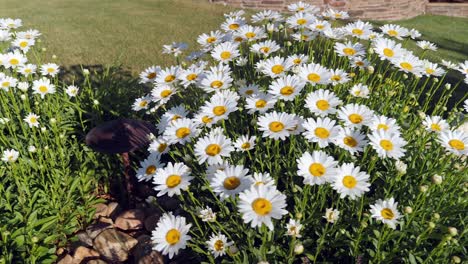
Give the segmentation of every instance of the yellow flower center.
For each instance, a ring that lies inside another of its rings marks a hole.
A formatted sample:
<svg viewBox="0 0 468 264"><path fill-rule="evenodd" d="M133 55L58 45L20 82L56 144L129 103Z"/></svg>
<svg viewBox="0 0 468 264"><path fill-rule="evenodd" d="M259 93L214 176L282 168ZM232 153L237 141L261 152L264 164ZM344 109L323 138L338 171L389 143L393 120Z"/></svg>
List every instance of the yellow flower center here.
<svg viewBox="0 0 468 264"><path fill-rule="evenodd" d="M229 29L233 30L237 30L239 28L239 24L236 23L232 23L234 24L230 24L229 27L228 25Z"/></svg>
<svg viewBox="0 0 468 264"><path fill-rule="evenodd" d="M344 177L342 181L343 185L347 188L350 189L354 188L357 184L357 182L356 178L350 175L348 175Z"/></svg>
<svg viewBox="0 0 468 264"><path fill-rule="evenodd" d="M315 26L316 29L323 30L324 29L324 25L320 24L319 24Z"/></svg>
<svg viewBox="0 0 468 264"><path fill-rule="evenodd" d="M268 214L272 211L272 206L271 202L266 199L262 198L256 198L252 203L252 208L256 214L261 215L259 216L264 216Z"/></svg>
<svg viewBox="0 0 468 264"><path fill-rule="evenodd" d="M19 64L19 60L14 58L13 59L9 59L11 60L9 61L11 65L15 65Z"/></svg>
<svg viewBox="0 0 468 264"><path fill-rule="evenodd" d="M320 127L314 130L316 136L322 139L324 139L328 138L330 134L328 130L324 128Z"/></svg>
<svg viewBox="0 0 468 264"><path fill-rule="evenodd" d="M157 151L161 153L164 152L167 147L167 144L166 143L162 143L158 146L157 150L159 150Z"/></svg>
<svg viewBox="0 0 468 264"><path fill-rule="evenodd" d="M226 113L227 109L225 106L217 106L213 108L213 114L217 115L215 116L220 116Z"/></svg>
<svg viewBox="0 0 468 264"><path fill-rule="evenodd" d="M361 115L357 114L352 114L348 116L349 121L350 121L354 124L358 124L362 122L363 121L363 117Z"/></svg>
<svg viewBox="0 0 468 264"><path fill-rule="evenodd" d="M384 150L389 151L393 150L393 143L391 141L384 139L380 141L380 145Z"/></svg>
<svg viewBox="0 0 468 264"><path fill-rule="evenodd" d="M303 61L301 59L297 58L293 60L293 63L296 64L296 65L301 63Z"/></svg>
<svg viewBox="0 0 468 264"><path fill-rule="evenodd" d="M352 56L356 54L356 50L352 48L346 47L348 48L344 48L343 51L343 53L348 56Z"/></svg>
<svg viewBox="0 0 468 264"><path fill-rule="evenodd" d="M334 81L340 81L341 80L341 76L337 75L334 75L330 78Z"/></svg>
<svg viewBox="0 0 468 264"><path fill-rule="evenodd" d="M313 163L309 166L309 170L310 174L311 174L316 177L320 177L324 175L326 171L326 169L322 164L318 163Z"/></svg>
<svg viewBox="0 0 468 264"><path fill-rule="evenodd" d="M245 34L246 38L250 39L255 37L257 35L253 32L248 32Z"/></svg>
<svg viewBox="0 0 468 264"><path fill-rule="evenodd" d="M231 57L231 53L228 51L223 51L222 53L221 51L220 57L224 60L229 59Z"/></svg>
<svg viewBox="0 0 468 264"><path fill-rule="evenodd" d="M436 131L441 131L442 129L440 125L436 123L432 123L434 124L431 124L431 130Z"/></svg>
<svg viewBox="0 0 468 264"><path fill-rule="evenodd" d="M258 100L257 100L255 104L256 108L264 108L266 106L267 102L265 100L261 99L260 99Z"/></svg>
<svg viewBox="0 0 468 264"><path fill-rule="evenodd" d="M252 95L254 92L254 90L248 89L250 90L246 90L245 93L247 95Z"/></svg>
<svg viewBox="0 0 468 264"><path fill-rule="evenodd" d="M276 74L280 74L284 71L284 67L281 65L274 65L271 69L272 72Z"/></svg>
<svg viewBox="0 0 468 264"><path fill-rule="evenodd" d="M186 77L186 78L188 81L192 81L196 79L198 76L197 74L191 73L192 74L188 74Z"/></svg>
<svg viewBox="0 0 468 264"><path fill-rule="evenodd" d="M148 176L149 175L155 174L157 168L155 167L157 166L151 165L147 167L145 172Z"/></svg>
<svg viewBox="0 0 468 264"><path fill-rule="evenodd" d="M388 48L384 48L383 50L383 54L387 57L392 57L394 56L394 52L393 50Z"/></svg>
<svg viewBox="0 0 468 264"><path fill-rule="evenodd" d="M176 136L179 138L183 138L187 137L191 133L190 129L186 127L183 127L176 130Z"/></svg>
<svg viewBox="0 0 468 264"><path fill-rule="evenodd" d="M163 90L160 94L161 97L164 98L165 98L171 95L172 93L172 91L167 89L168 90Z"/></svg>
<svg viewBox="0 0 468 264"><path fill-rule="evenodd" d="M180 232L176 229L170 229L166 234L165 238L167 243L171 245L173 245L177 244L180 240L180 236L181 236Z"/></svg>
<svg viewBox="0 0 468 264"><path fill-rule="evenodd" d="M32 71L32 69L28 68L27 67L24 71L26 72L24 73L31 73Z"/></svg>
<svg viewBox="0 0 468 264"><path fill-rule="evenodd" d="M48 90L47 86L43 86L45 85L39 87L39 91L42 93L46 93Z"/></svg>
<svg viewBox="0 0 468 264"><path fill-rule="evenodd" d="M307 77L309 81L315 82L315 83L319 82L321 78L320 75L319 75L315 73L309 73Z"/></svg>
<svg viewBox="0 0 468 264"><path fill-rule="evenodd" d="M139 105L141 107L146 107L148 104L148 102L146 101L141 101Z"/></svg>
<svg viewBox="0 0 468 264"><path fill-rule="evenodd" d="M430 75L435 73L435 70L430 68L426 68L426 70L425 70L427 74L431 74Z"/></svg>
<svg viewBox="0 0 468 264"><path fill-rule="evenodd" d="M274 121L269 124L269 130L273 132L279 132L283 130L284 128L284 124L282 122L276 121Z"/></svg>
<svg viewBox="0 0 468 264"><path fill-rule="evenodd" d="M397 36L398 34L399 33L395 30L389 30L387 31L388 35L389 35L393 37Z"/></svg>
<svg viewBox="0 0 468 264"><path fill-rule="evenodd" d="M362 29L360 29L356 28L352 30L352 33L355 35L359 35L360 36L364 33Z"/></svg>
<svg viewBox="0 0 468 264"><path fill-rule="evenodd" d="M390 220L394 218L394 214L392 210L389 208L385 208L381 210L381 216L385 219Z"/></svg>
<svg viewBox="0 0 468 264"><path fill-rule="evenodd" d="M5 87L9 87L10 86L10 82L6 81L2 83L2 86Z"/></svg>
<svg viewBox="0 0 468 264"><path fill-rule="evenodd" d="M268 47L264 47L260 48L260 51L264 53L268 53L270 50L270 48Z"/></svg>
<svg viewBox="0 0 468 264"><path fill-rule="evenodd" d="M298 25L303 25L307 23L307 20L305 19L298 19L297 22Z"/></svg>
<svg viewBox="0 0 468 264"><path fill-rule="evenodd" d="M235 37L234 41L237 42L242 42L243 40L243 38L241 37Z"/></svg>
<svg viewBox="0 0 468 264"><path fill-rule="evenodd" d="M464 150L465 148L465 144L461 140L455 139L453 139L448 142L448 143L451 147L457 150Z"/></svg>
<svg viewBox="0 0 468 264"><path fill-rule="evenodd" d="M251 147L251 144L248 142L246 142L242 144L241 147L243 149L247 149Z"/></svg>
<svg viewBox="0 0 468 264"><path fill-rule="evenodd" d="M401 64L400 62L400 66L404 69L410 71L414 68L413 67L410 63L406 62L402 62Z"/></svg>
<svg viewBox="0 0 468 264"><path fill-rule="evenodd" d="M30 117L30 123L37 123L37 118L35 117Z"/></svg>
<svg viewBox="0 0 468 264"><path fill-rule="evenodd" d="M176 76L171 74L171 75L166 76L165 78L165 82L171 82L175 80L176 78Z"/></svg>
<svg viewBox="0 0 468 264"><path fill-rule="evenodd" d="M222 240L217 240L214 244L214 249L217 251L222 251L224 248L224 244Z"/></svg>
<svg viewBox="0 0 468 264"><path fill-rule="evenodd" d="M343 138L343 143L348 146L352 147L356 147L358 144L358 143L354 138L350 136L347 136Z"/></svg>
<svg viewBox="0 0 468 264"><path fill-rule="evenodd" d="M24 41L22 42L20 42L19 46L22 48L26 48L28 46L28 42Z"/></svg>
<svg viewBox="0 0 468 264"><path fill-rule="evenodd" d="M147 77L149 79L153 79L158 75L154 72L152 72L148 74Z"/></svg>
<svg viewBox="0 0 468 264"><path fill-rule="evenodd" d="M203 116L202 118L202 122L205 124L209 124L210 123L214 120L213 119L207 116Z"/></svg>
<svg viewBox="0 0 468 264"><path fill-rule="evenodd" d="M48 73L52 73L56 70L53 68L48 68L47 71Z"/></svg>
<svg viewBox="0 0 468 264"><path fill-rule="evenodd" d="M176 187L177 186L181 183L182 177L179 175L171 175L166 179L166 183L167 187L172 188Z"/></svg>
<svg viewBox="0 0 468 264"><path fill-rule="evenodd" d="M377 130L382 129L386 131L390 128L385 124L380 124L377 126Z"/></svg>
<svg viewBox="0 0 468 264"><path fill-rule="evenodd" d="M212 43L216 41L217 40L216 37L208 37L206 40L207 43Z"/></svg>
<svg viewBox="0 0 468 264"><path fill-rule="evenodd" d="M294 93L294 88L290 86L286 86L280 89L280 93L283 95L288 96Z"/></svg>
<svg viewBox="0 0 468 264"><path fill-rule="evenodd" d="M328 102L328 101L321 99L323 100L318 100L316 103L317 108L322 111L328 110L330 106Z"/></svg>
<svg viewBox="0 0 468 264"><path fill-rule="evenodd" d="M221 146L217 144L209 144L206 148L205 150L206 154L213 157L214 156L218 155L221 151Z"/></svg>
<svg viewBox="0 0 468 264"><path fill-rule="evenodd" d="M237 188L241 183L241 182L239 178L235 176L231 176L226 178L223 183L224 188L228 190L233 190Z"/></svg>
<svg viewBox="0 0 468 264"><path fill-rule="evenodd" d="M218 80L211 82L210 86L213 88L217 89L221 87L223 84L223 82Z"/></svg>

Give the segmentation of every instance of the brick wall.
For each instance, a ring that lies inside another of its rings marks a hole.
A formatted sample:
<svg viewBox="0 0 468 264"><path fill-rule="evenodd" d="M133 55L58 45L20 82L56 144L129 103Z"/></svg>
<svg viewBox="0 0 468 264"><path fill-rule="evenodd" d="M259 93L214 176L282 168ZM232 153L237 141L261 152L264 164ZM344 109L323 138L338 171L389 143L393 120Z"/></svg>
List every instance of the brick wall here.
<svg viewBox="0 0 468 264"><path fill-rule="evenodd" d="M301 0L304 2L310 3L322 8L330 7L347 11L354 17L366 19L387 20L392 20L413 17L425 13L427 0ZM299 0L210 0L213 2L224 3L238 7L246 8L265 9L286 10L286 6Z"/></svg>
<svg viewBox="0 0 468 264"><path fill-rule="evenodd" d="M426 7L426 13L437 15L455 16L462 17L468 17L468 3L429 3Z"/></svg>

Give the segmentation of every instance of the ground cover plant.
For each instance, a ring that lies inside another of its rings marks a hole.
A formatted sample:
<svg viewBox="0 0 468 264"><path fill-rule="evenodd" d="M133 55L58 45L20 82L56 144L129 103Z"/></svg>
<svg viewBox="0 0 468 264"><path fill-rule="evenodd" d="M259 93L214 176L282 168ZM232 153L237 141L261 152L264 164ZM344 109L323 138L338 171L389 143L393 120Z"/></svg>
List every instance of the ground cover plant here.
<svg viewBox="0 0 468 264"><path fill-rule="evenodd" d="M153 186L159 196L178 197L185 212L181 214L165 213L152 234L154 248L171 258L187 247L203 256L205 262L270 263L330 262L337 263L459 263L466 254L466 159L468 143L465 120L468 104L465 91L448 106L451 95L456 92L463 80L453 84L444 82L448 70L468 78L468 61L458 64L447 61L425 61L427 54L437 54L435 45L427 41L417 41L421 50L419 58L407 49L409 39L420 39L421 33L389 23L378 27L360 20L343 25L336 20L349 18L346 12L322 10L303 2L289 5L292 14L284 15L274 11L261 11L247 20L242 11L227 14L220 28L197 36L201 49L183 60L185 43L174 43L164 47L163 52L175 56L179 64L168 67L151 66L140 74L141 82L148 85L132 106L141 117L158 125L158 132L148 149L148 155L140 164L136 175L141 183Z"/></svg>

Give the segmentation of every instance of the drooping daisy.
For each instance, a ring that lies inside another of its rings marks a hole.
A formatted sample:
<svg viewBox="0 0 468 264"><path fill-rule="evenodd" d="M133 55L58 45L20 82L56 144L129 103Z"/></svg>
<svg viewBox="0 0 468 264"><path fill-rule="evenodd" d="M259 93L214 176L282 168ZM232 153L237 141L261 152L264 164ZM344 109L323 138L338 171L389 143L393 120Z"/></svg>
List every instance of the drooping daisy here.
<svg viewBox="0 0 468 264"><path fill-rule="evenodd" d="M311 63L313 64L308 64L300 66L298 76L308 83L312 84L314 86L317 84L328 84L330 81L331 74L329 70L319 64Z"/></svg>
<svg viewBox="0 0 468 264"><path fill-rule="evenodd" d="M55 93L55 85L52 84L49 79L48 79L44 77L38 80L34 80L33 83L32 89L34 94L38 94L40 95L42 99L48 94L52 94Z"/></svg>
<svg viewBox="0 0 468 264"><path fill-rule="evenodd" d="M57 64L53 63L49 63L42 65L40 68L41 74L44 76L48 75L52 77L56 76L57 75L59 71L59 67Z"/></svg>
<svg viewBox="0 0 468 264"><path fill-rule="evenodd" d="M367 146L368 142L366 139L365 135L363 134L358 130L346 127L344 128L340 128L339 131L338 135L334 138L334 143L340 147L348 151L352 154L354 154L357 152L363 152L365 146Z"/></svg>
<svg viewBox="0 0 468 264"><path fill-rule="evenodd" d="M270 109L272 109L277 101L278 100L271 95L263 93L259 93L253 95L246 98L246 109L248 109L248 114L253 114L258 111L261 115Z"/></svg>
<svg viewBox="0 0 468 264"><path fill-rule="evenodd" d="M339 219L340 211L336 209L331 208L327 208L324 216L322 217L325 218L329 223L333 223Z"/></svg>
<svg viewBox="0 0 468 264"><path fill-rule="evenodd" d="M274 78L280 77L285 75L287 71L291 68L292 64L290 64L288 60L284 58L277 56L272 58L266 59L262 65L262 73L271 77Z"/></svg>
<svg viewBox="0 0 468 264"><path fill-rule="evenodd" d="M38 127L39 126L39 122L38 119L41 118L37 115L33 113L29 113L23 120L28 123L28 124L30 128L34 127Z"/></svg>
<svg viewBox="0 0 468 264"><path fill-rule="evenodd" d="M269 173L259 173L255 172L251 177L253 186L265 185L266 186L275 186L275 180L271 177Z"/></svg>
<svg viewBox="0 0 468 264"><path fill-rule="evenodd" d="M73 85L69 85L65 90L65 91L69 97L76 97L78 95L79 89L77 86Z"/></svg>
<svg viewBox="0 0 468 264"><path fill-rule="evenodd" d="M164 154L169 152L169 145L167 141L164 137L158 137L152 141L148 147L148 151L151 153L154 153L160 155Z"/></svg>
<svg viewBox="0 0 468 264"><path fill-rule="evenodd" d="M333 189L334 189L340 194L340 198L348 197L353 200L363 195L364 193L369 191L370 183L368 182L370 177L367 173L360 171L360 166L355 166L351 163L345 163L338 168L332 184Z"/></svg>
<svg viewBox="0 0 468 264"><path fill-rule="evenodd" d="M336 126L336 121L331 119L327 117L323 118L320 117L316 119L309 118L304 122L303 126L305 129L304 136L311 142L317 142L320 148L325 148L331 143L333 138L337 136L338 132L338 126Z"/></svg>
<svg viewBox="0 0 468 264"><path fill-rule="evenodd" d="M345 43L340 43L338 41L335 45L335 50L338 54L340 56L348 57L348 58L365 56L365 49L363 45L357 42L358 43L353 43L349 41Z"/></svg>
<svg viewBox="0 0 468 264"><path fill-rule="evenodd" d="M261 227L264 223L270 230L274 230L272 219L281 219L283 215L288 214L288 211L284 209L286 206L286 196L280 192L274 187L269 186L259 185L246 190L239 195L239 200L238 204L239 210L245 223L250 223L252 228Z"/></svg>
<svg viewBox="0 0 468 264"><path fill-rule="evenodd" d="M458 130L453 131L449 130L445 130L447 131L442 131L439 135L438 141L450 152L459 156L468 154L468 135Z"/></svg>
<svg viewBox="0 0 468 264"><path fill-rule="evenodd" d="M438 132L447 131L445 130L449 129L449 124L440 116L426 116L425 121L424 119L423 124L426 128L426 130L434 132Z"/></svg>
<svg viewBox="0 0 468 264"><path fill-rule="evenodd" d="M302 237L300 233L300 232L303 227L303 225L297 220L291 218L287 224L286 225L286 234L289 236L293 237L298 238Z"/></svg>
<svg viewBox="0 0 468 264"><path fill-rule="evenodd" d="M215 258L225 255L229 246L233 245L233 242L228 242L226 236L222 234L217 234L219 235L212 234L210 238L206 243L209 251L213 254Z"/></svg>
<svg viewBox="0 0 468 264"><path fill-rule="evenodd" d="M155 79L155 83L161 85L167 85L172 84L178 81L177 76L178 76L179 68L180 67L175 66L171 66L171 67L163 69L160 70Z"/></svg>
<svg viewBox="0 0 468 264"><path fill-rule="evenodd" d="M422 40L417 42L417 47L418 45L421 49L426 50L436 51L437 50L437 46L435 44L428 41Z"/></svg>
<svg viewBox="0 0 468 264"><path fill-rule="evenodd" d="M237 44L230 42L225 42L215 46L211 53L211 55L214 59L223 63L226 63L241 55L240 54L238 48L238 44Z"/></svg>
<svg viewBox="0 0 468 264"><path fill-rule="evenodd" d="M294 100L297 95L301 92L305 85L305 83L298 77L291 75L286 75L288 76L281 77L275 80L270 84L268 92L276 97L276 98L281 99L286 101L290 101Z"/></svg>
<svg viewBox="0 0 468 264"><path fill-rule="evenodd" d="M321 116L326 116L330 114L334 114L336 111L336 107L343 102L332 92L324 89L320 89L315 91L308 94L305 101L305 106L314 114Z"/></svg>
<svg viewBox="0 0 468 264"><path fill-rule="evenodd" d="M250 150L254 148L256 144L255 145L256 136L242 135L234 142L234 146L236 149L237 150L243 152Z"/></svg>
<svg viewBox="0 0 468 264"><path fill-rule="evenodd" d="M404 51L399 43L398 44L394 41L390 39L384 38L377 38L372 42L375 53L379 56L381 60L385 60L386 59L390 60L396 57L403 55Z"/></svg>
<svg viewBox="0 0 468 264"><path fill-rule="evenodd" d="M185 144L186 142L190 142L192 138L196 136L199 132L197 126L191 119L185 118L181 118L176 120L175 120L166 128L164 132L164 136L170 144L180 143L181 144Z"/></svg>
<svg viewBox="0 0 468 264"><path fill-rule="evenodd" d="M391 133L384 130L379 130L373 132L368 136L370 140L372 147L376 150L379 157L384 158L388 157L393 158L398 160L403 157L406 150L402 148L406 145L406 141L398 134Z"/></svg>
<svg viewBox="0 0 468 264"><path fill-rule="evenodd" d="M249 188L252 184L252 178L248 175L249 171L242 165L228 165L225 169L221 170L219 169L215 172L213 177L209 178L211 188L213 189L213 192L219 195L221 200L228 199L226 198L232 197L245 190Z"/></svg>
<svg viewBox="0 0 468 264"><path fill-rule="evenodd" d="M9 163L13 163L13 162L17 161L17 160L19 156L19 152L13 149L7 149L3 151L2 157L2 161Z"/></svg>
<svg viewBox="0 0 468 264"><path fill-rule="evenodd" d="M297 174L303 177L303 183L309 185L321 185L332 181L336 171L337 162L333 158L322 151L313 151L312 153L306 152L297 160L298 170Z"/></svg>
<svg viewBox="0 0 468 264"><path fill-rule="evenodd" d="M222 163L222 157L230 157L230 152L234 151L231 140L223 135L211 135L211 134L205 137L201 138L200 137L194 147L195 156L197 157L199 164L203 164L205 161L209 164L218 164Z"/></svg>
<svg viewBox="0 0 468 264"><path fill-rule="evenodd" d="M277 112L275 111L271 113L268 113L258 118L258 122L259 130L263 132L263 137L267 137L271 138L275 140L282 139L280 140L285 140L290 134L289 130L294 129L297 125L297 120L295 119L295 115L290 114L282 112Z"/></svg>
<svg viewBox="0 0 468 264"><path fill-rule="evenodd" d="M160 219L155 230L151 232L153 233L151 238L154 244L153 249L160 252L164 255L169 255L170 260L178 253L180 249L186 249L187 243L191 238L188 234L192 224L186 224L186 220L185 217L172 215L172 213L165 213Z"/></svg>
<svg viewBox="0 0 468 264"><path fill-rule="evenodd" d="M150 66L142 72L139 74L140 79L139 83L151 83L155 81L156 79L156 78L161 70L162 69L158 66Z"/></svg>
<svg viewBox="0 0 468 264"><path fill-rule="evenodd" d="M384 34L385 34L391 37L394 37L400 40L409 35L409 30L405 28L398 25L390 24L386 24L380 27L380 28Z"/></svg>
<svg viewBox="0 0 468 264"><path fill-rule="evenodd" d="M260 54L266 57L267 57L272 53L273 53L277 51L281 48L274 40L267 40L267 41L256 43L251 46L251 48L250 48L253 53Z"/></svg>
<svg viewBox="0 0 468 264"><path fill-rule="evenodd" d="M343 121L344 121L346 125L356 128L359 128L363 125L367 125L372 121L373 113L368 107L364 105L354 104L347 104L338 110L338 117Z"/></svg>
<svg viewBox="0 0 468 264"><path fill-rule="evenodd" d="M370 92L368 86L360 83L358 83L351 87L350 91L350 95L351 94L356 97L367 98Z"/></svg>
<svg viewBox="0 0 468 264"><path fill-rule="evenodd" d="M156 186L153 188L158 192L157 197L162 196L166 194L171 197L175 194L180 195L182 190L187 190L190 182L193 178L190 174L191 170L183 163L168 163L166 167L156 170L156 175L153 176L153 182Z"/></svg>
<svg viewBox="0 0 468 264"><path fill-rule="evenodd" d="M343 70L339 69L336 69L331 71L330 82L331 82L333 86L335 86L339 84L343 84L349 81L350 80L347 73Z"/></svg>
<svg viewBox="0 0 468 264"><path fill-rule="evenodd" d="M369 39L369 37L372 32L373 27L372 26L369 22L364 22L360 20L357 21L346 25L344 29L348 35L359 38L360 39Z"/></svg>
<svg viewBox="0 0 468 264"><path fill-rule="evenodd" d="M396 229L396 224L398 224L398 219L402 217L401 216L397 209L398 203L396 202L395 201L393 197L389 198L391 199L383 200L378 199L374 205L370 205L372 217L383 222L385 224L386 224L393 229Z"/></svg>
<svg viewBox="0 0 468 264"><path fill-rule="evenodd" d="M136 176L139 182L143 181L147 182L153 180L153 178L159 170L163 168L166 165L160 161L160 154L158 153L153 152L144 160L140 162L140 164L139 168L136 173Z"/></svg>

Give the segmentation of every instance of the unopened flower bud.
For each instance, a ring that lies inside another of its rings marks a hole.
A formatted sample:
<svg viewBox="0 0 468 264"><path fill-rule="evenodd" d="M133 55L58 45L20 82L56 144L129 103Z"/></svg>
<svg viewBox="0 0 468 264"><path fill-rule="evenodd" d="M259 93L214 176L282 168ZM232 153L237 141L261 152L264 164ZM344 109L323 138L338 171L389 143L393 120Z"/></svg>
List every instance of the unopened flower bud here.
<svg viewBox="0 0 468 264"><path fill-rule="evenodd" d="M455 236L458 235L458 230L454 227L450 227L449 226L448 231L451 236Z"/></svg>
<svg viewBox="0 0 468 264"><path fill-rule="evenodd" d="M426 185L421 185L420 187L419 185L419 190L422 192L426 192L428 190L428 186Z"/></svg>
<svg viewBox="0 0 468 264"><path fill-rule="evenodd" d="M431 222L430 221L428 225L430 229L436 228L434 227L436 226L435 223Z"/></svg>
<svg viewBox="0 0 468 264"><path fill-rule="evenodd" d="M452 256L452 262L455 263L461 263L461 258L457 256Z"/></svg>
<svg viewBox="0 0 468 264"><path fill-rule="evenodd" d="M432 176L432 182L435 184L439 185L441 184L443 180L442 176L436 174Z"/></svg>
<svg viewBox="0 0 468 264"><path fill-rule="evenodd" d="M57 56L56 55L52 55L52 59L55 59L53 60L57 59Z"/></svg>
<svg viewBox="0 0 468 264"><path fill-rule="evenodd" d="M232 246L229 246L228 250L228 254L232 256L232 255L236 255L239 251L239 249L234 245L230 245Z"/></svg>
<svg viewBox="0 0 468 264"><path fill-rule="evenodd" d="M304 246L302 244L298 244L296 245L295 245L294 249L294 253L298 255L303 253L304 249Z"/></svg>
<svg viewBox="0 0 468 264"><path fill-rule="evenodd" d="M440 218L440 214L436 213L435 214L434 212L433 217L435 220L439 220Z"/></svg>
<svg viewBox="0 0 468 264"><path fill-rule="evenodd" d="M407 205L404 209L405 213L410 214L414 211L413 210L412 207L408 206Z"/></svg>

